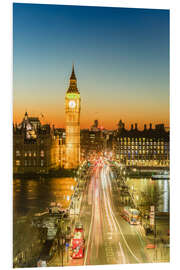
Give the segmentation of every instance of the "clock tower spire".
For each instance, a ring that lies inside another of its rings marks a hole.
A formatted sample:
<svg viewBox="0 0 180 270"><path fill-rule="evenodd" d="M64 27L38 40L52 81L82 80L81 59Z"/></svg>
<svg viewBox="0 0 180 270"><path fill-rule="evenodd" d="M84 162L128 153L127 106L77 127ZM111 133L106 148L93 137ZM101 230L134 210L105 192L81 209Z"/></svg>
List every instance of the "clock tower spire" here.
<svg viewBox="0 0 180 270"><path fill-rule="evenodd" d="M67 93L78 93L79 95L79 92L77 86L77 81L74 69L74 63L72 67L72 72L70 78L69 89L68 87Z"/></svg>
<svg viewBox="0 0 180 270"><path fill-rule="evenodd" d="M66 124L66 160L65 167L69 169L76 168L79 166L80 158L80 114L81 104L80 93L77 87L77 81L74 69L74 63L72 67L72 72L70 77L70 81L68 89L66 93L65 102Z"/></svg>

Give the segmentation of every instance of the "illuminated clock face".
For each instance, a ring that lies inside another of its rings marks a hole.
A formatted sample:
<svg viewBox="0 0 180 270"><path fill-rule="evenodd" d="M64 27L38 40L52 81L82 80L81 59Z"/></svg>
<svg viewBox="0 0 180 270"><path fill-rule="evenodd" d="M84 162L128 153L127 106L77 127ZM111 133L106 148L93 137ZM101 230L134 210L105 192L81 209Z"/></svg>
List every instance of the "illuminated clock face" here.
<svg viewBox="0 0 180 270"><path fill-rule="evenodd" d="M75 108L76 104L74 100L70 100L72 101L69 101L69 107L71 108Z"/></svg>

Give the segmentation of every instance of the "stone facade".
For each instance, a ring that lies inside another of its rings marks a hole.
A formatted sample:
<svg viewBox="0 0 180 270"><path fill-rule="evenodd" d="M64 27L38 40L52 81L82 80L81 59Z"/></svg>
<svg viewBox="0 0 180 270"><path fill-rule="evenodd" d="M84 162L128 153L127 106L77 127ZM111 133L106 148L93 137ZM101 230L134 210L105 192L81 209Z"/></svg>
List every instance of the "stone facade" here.
<svg viewBox="0 0 180 270"><path fill-rule="evenodd" d="M74 71L74 67L73 65L72 73L70 79L70 84L68 89L66 93L65 102L66 124L66 157L65 168L70 169L76 168L79 166L80 160L80 117L81 103L80 94L77 88L77 84L76 77Z"/></svg>
<svg viewBox="0 0 180 270"><path fill-rule="evenodd" d="M34 118L28 117L27 112L22 122L19 126L15 125L13 128L13 171L15 174L36 173L48 173L52 169L57 169L60 165L60 141L59 136L55 134L55 130L48 125L41 125L41 124L38 118Z"/></svg>
<svg viewBox="0 0 180 270"><path fill-rule="evenodd" d="M121 120L119 123L119 128L115 131L113 136L111 137L112 141L112 148L114 156L114 159L124 164L131 166L169 166L169 132L165 130L165 129L163 124L158 125L157 124L153 130L151 123L149 128L147 129L146 125L144 125L144 130L140 131L137 127L136 123L134 129L132 124L130 130L126 130L124 124Z"/></svg>

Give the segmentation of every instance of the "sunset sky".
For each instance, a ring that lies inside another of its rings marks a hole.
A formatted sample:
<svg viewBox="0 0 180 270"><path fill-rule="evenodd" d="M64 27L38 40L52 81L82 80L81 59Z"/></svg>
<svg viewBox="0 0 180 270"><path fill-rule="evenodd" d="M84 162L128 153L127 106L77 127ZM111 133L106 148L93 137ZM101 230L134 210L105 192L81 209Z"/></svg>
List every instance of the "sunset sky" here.
<svg viewBox="0 0 180 270"><path fill-rule="evenodd" d="M128 128L131 123L137 123L141 129L145 123L165 123L165 126L169 126L169 10L163 10L89 7L54 5L24 4L14 4L13 9L13 78L14 100L14 122L20 122L26 110L31 116L40 116L42 113L45 117L43 121L53 124L57 127L65 127L64 101L73 62L75 66L78 88L81 95L81 128L88 128L93 123L94 119L98 119L100 124L106 128L114 129L121 118Z"/></svg>

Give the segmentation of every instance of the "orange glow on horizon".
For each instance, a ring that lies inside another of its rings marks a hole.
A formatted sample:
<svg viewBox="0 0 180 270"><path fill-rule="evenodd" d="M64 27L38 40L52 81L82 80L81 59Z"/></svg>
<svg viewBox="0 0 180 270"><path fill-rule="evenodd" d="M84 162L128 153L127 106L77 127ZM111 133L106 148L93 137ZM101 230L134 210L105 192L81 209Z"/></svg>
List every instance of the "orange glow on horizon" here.
<svg viewBox="0 0 180 270"><path fill-rule="evenodd" d="M90 129L90 128L93 124L95 119L97 119L99 123L99 128L102 127L105 129L113 130L117 129L118 123L120 119L125 123L125 128L127 129L131 129L131 125L132 123L134 128L136 123L138 124L138 128L139 130L143 130L144 128L144 124L146 124L148 130L149 124L152 123L153 127L157 124L159 124L164 123L165 127L169 127L169 120L165 119L166 118L159 120L146 119L136 120L135 117L131 120L127 120L123 118L124 117L118 119L118 118L112 120L110 117L103 120L104 119L98 119L97 117L93 119L89 119L84 117L86 116L82 116L81 119L80 124L80 128L83 129ZM40 122L43 124L48 124L53 125L57 128L65 128L65 114L60 117L59 116L49 117L44 116L44 119L41 115L33 114L29 113L29 117L39 117ZM14 125L16 122L17 124L21 123L24 117L24 114L20 113L18 114L14 114L13 121Z"/></svg>

